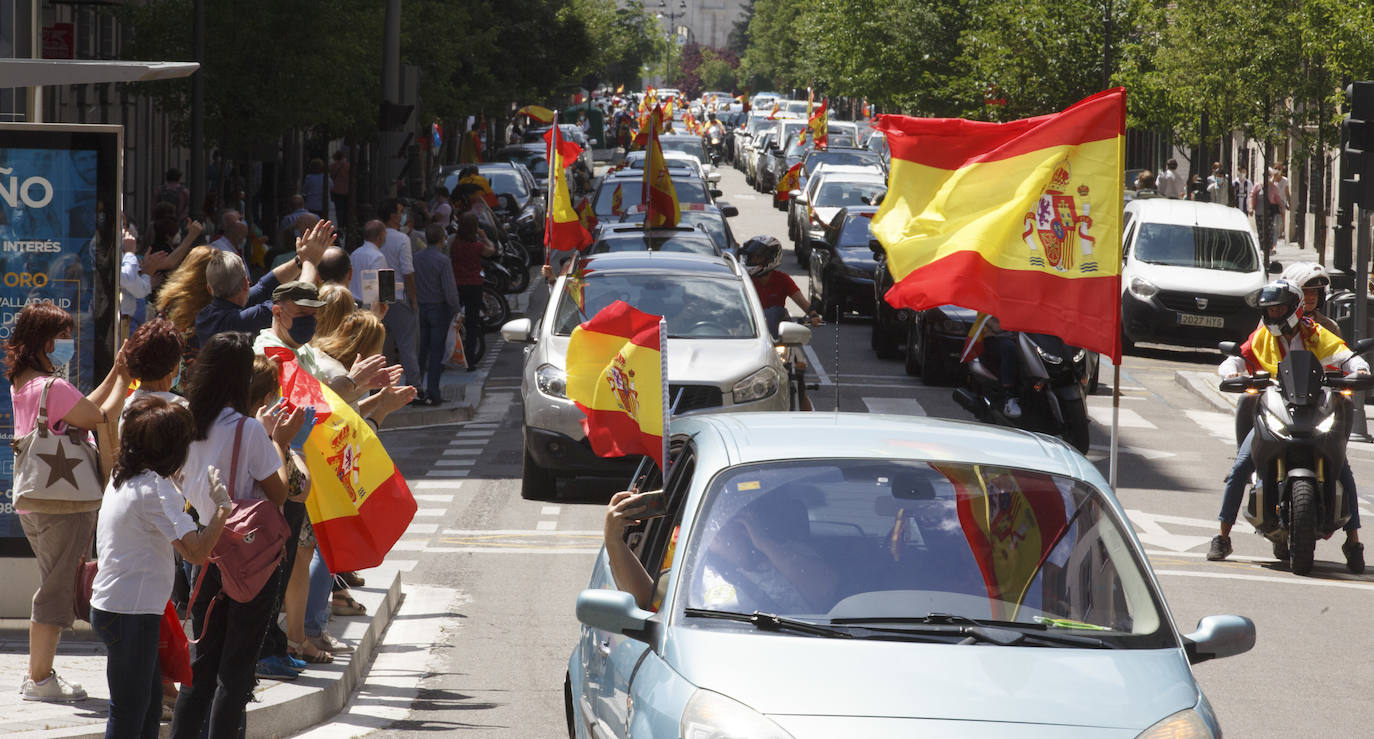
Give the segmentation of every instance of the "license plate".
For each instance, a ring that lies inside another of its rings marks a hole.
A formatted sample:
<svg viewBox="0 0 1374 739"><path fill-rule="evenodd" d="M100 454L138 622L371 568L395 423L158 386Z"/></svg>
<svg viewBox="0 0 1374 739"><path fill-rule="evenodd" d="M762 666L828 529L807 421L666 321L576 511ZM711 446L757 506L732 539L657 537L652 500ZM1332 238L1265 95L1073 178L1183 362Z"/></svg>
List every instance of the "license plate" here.
<svg viewBox="0 0 1374 739"><path fill-rule="evenodd" d="M1179 313L1179 324L1185 326L1195 326L1211 328L1224 328L1224 318L1220 316L1210 316Z"/></svg>

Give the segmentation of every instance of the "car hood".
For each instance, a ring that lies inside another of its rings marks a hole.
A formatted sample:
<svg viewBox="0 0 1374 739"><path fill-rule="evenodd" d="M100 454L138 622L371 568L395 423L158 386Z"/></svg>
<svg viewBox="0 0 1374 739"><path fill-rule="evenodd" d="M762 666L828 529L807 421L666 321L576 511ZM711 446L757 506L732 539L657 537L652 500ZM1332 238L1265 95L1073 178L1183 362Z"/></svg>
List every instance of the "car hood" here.
<svg viewBox="0 0 1374 739"><path fill-rule="evenodd" d="M667 351L668 365L667 374L672 384L698 384L715 385L728 393L733 384L766 365L774 363L776 357L768 341L761 339L726 339L716 340L671 338L668 342ZM570 337L551 335L545 360L559 367L566 368L566 349Z"/></svg>
<svg viewBox="0 0 1374 739"><path fill-rule="evenodd" d="M1174 712L1193 707L1200 697L1182 649L1128 650L928 644L830 639L675 625L670 631L665 659L690 683L731 697L764 714L802 716L851 716L1089 727L1139 731Z"/></svg>
<svg viewBox="0 0 1374 739"><path fill-rule="evenodd" d="M1261 270L1250 272L1232 272L1220 270L1155 264L1133 260L1122 285L1123 290L1129 288L1129 278L1138 276L1148 280L1160 289L1200 294L1245 296L1263 287L1266 281L1266 273Z"/></svg>

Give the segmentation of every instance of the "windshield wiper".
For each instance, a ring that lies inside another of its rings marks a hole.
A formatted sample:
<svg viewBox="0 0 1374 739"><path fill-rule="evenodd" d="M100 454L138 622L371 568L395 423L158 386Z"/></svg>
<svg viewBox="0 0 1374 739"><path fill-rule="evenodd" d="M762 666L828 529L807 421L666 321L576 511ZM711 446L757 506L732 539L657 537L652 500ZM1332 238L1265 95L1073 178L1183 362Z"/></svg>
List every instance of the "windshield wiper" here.
<svg viewBox="0 0 1374 739"><path fill-rule="evenodd" d="M683 610L684 615L689 617L712 618L750 623L760 630L769 631L790 631L831 638L851 638L851 634L846 630L823 624L782 617L775 614L757 612L747 613L687 607Z"/></svg>
<svg viewBox="0 0 1374 739"><path fill-rule="evenodd" d="M851 617L831 619L831 625L848 625L890 623L904 625L899 629L885 629L868 626L871 631L915 631L965 635L970 638L960 643L969 644L979 641L1007 646L1015 644L1030 644L1042 646L1064 646L1088 648L1109 648L1109 644L1100 638L1073 634L1047 633L1048 625L1005 621L985 621L957 614L932 612L922 617L899 616L891 617Z"/></svg>

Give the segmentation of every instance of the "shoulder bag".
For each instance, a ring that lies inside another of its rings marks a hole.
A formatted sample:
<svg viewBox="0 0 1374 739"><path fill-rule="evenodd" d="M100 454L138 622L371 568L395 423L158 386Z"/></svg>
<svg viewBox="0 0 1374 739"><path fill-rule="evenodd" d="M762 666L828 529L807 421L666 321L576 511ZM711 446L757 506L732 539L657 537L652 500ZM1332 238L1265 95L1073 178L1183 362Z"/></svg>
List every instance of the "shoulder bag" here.
<svg viewBox="0 0 1374 739"><path fill-rule="evenodd" d="M22 508L25 500L76 502L93 502L101 499L104 490L99 478L98 457L95 447L88 441L88 431L68 425L65 433L52 432L49 424L47 403L49 392L55 378L48 378L41 394L37 419L33 431L11 442L14 453L13 498L17 508Z"/></svg>

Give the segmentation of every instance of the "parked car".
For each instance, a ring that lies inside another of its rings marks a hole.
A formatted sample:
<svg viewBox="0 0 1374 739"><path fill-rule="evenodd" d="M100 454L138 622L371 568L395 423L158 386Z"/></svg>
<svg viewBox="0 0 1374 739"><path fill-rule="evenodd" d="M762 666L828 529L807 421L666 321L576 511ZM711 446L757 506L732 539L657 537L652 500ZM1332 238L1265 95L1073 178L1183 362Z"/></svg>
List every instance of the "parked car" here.
<svg viewBox="0 0 1374 739"><path fill-rule="evenodd" d="M585 133L575 124L566 124L560 124L560 137L564 140L577 143L583 150L578 159L587 167L589 172L593 170L594 163L592 145ZM535 143L544 144L544 135L552 126L546 124L528 127L522 134L521 142L526 144Z"/></svg>
<svg viewBox="0 0 1374 739"><path fill-rule="evenodd" d="M1122 321L1124 350L1130 350L1135 342L1146 341L1177 345L1214 347L1221 340L1243 340L1258 323L1253 298L1268 279L1267 272L1279 273L1279 264L1267 267L1254 230L1244 212L1226 205L1159 198L1127 202L1123 215Z"/></svg>
<svg viewBox="0 0 1374 739"><path fill-rule="evenodd" d="M799 266L809 265L811 242L826 239L826 229L841 208L872 204L874 198L886 191L886 177L870 167L836 166L827 166L819 169L809 183L808 190L796 196L797 208L802 210L806 220L798 224L794 250Z"/></svg>
<svg viewBox="0 0 1374 739"><path fill-rule="evenodd" d="M667 371L670 398L678 414L702 410L738 411L785 410L791 406L791 391L785 366L769 332L751 280L732 257L646 251L590 255L580 261L580 301L570 289L579 278L560 275L542 317L511 320L501 329L505 340L529 345L522 374L523 440L522 496L533 500L555 497L557 476L622 474L633 468L636 459L598 457L590 450L581 421L584 415L565 395L565 356L571 330L611 303L620 299L647 313L664 316L668 322ZM797 324L787 324L781 341L794 345L809 342L810 330Z"/></svg>
<svg viewBox="0 0 1374 739"><path fill-rule="evenodd" d="M1091 463L1059 440L1034 433L923 417L841 413L701 414L673 421L667 480L647 479L645 489L663 487L666 513L631 528L626 537L651 586L634 593L619 590L604 547L575 606L580 628L567 664L564 699L572 737L747 737L759 739L942 737L1217 737L1222 728L1190 665L1243 653L1255 644L1255 624L1242 616L1205 616L1191 634L1179 633L1143 547L1108 483Z"/></svg>
<svg viewBox="0 0 1374 739"><path fill-rule="evenodd" d="M494 156L494 160L498 162L509 162L518 163L526 167L532 175L537 191L546 197L548 172L547 149L543 144L519 144L501 148Z"/></svg>
<svg viewBox="0 0 1374 739"><path fill-rule="evenodd" d="M851 206L840 209L832 219L823 239L811 241L809 269L810 303L826 320L836 320L838 316L851 312L870 313L874 307L874 273L877 263L870 245L874 240L870 227L877 206Z"/></svg>

